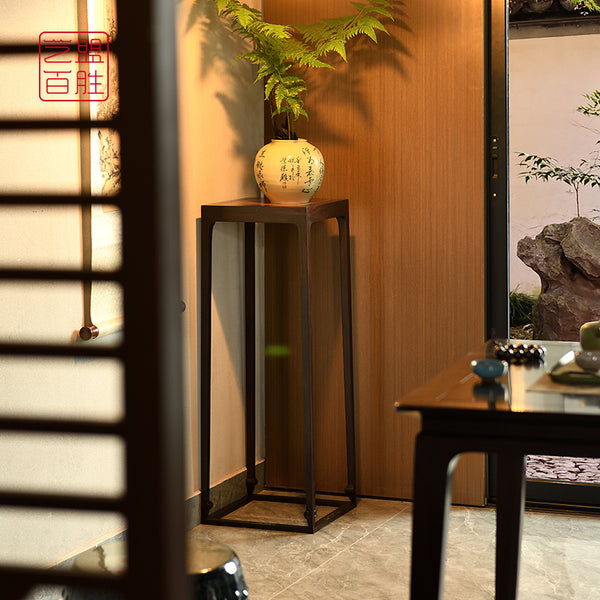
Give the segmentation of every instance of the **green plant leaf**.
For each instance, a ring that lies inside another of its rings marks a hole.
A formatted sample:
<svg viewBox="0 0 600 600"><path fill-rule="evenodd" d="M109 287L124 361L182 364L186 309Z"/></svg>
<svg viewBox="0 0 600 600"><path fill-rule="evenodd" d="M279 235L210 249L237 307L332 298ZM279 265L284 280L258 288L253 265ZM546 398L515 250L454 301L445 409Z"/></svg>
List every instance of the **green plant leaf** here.
<svg viewBox="0 0 600 600"><path fill-rule="evenodd" d="M330 52L334 52L338 54L343 60L347 62L347 58L345 48L345 41L341 40L332 39L322 44L319 48L319 55L325 55Z"/></svg>
<svg viewBox="0 0 600 600"><path fill-rule="evenodd" d="M278 79L274 74L270 76L265 84L264 95L265 95L265 99L268 99L275 86L278 82Z"/></svg>
<svg viewBox="0 0 600 600"><path fill-rule="evenodd" d="M261 12L237 0L214 0L219 13L228 23L232 31L252 44L252 49L239 55L235 60L246 60L257 67L256 82L265 79L265 99L272 102L272 115L286 113L296 119L302 116L308 118L301 96L307 91L306 81L303 76L307 69L318 68L334 68L324 57L330 53L336 54L347 62L346 43L355 36L364 35L377 42L377 31L387 32L380 18L392 20L391 3L386 0L350 1L355 13L349 15L323 19L314 24L298 26L265 23Z"/></svg>

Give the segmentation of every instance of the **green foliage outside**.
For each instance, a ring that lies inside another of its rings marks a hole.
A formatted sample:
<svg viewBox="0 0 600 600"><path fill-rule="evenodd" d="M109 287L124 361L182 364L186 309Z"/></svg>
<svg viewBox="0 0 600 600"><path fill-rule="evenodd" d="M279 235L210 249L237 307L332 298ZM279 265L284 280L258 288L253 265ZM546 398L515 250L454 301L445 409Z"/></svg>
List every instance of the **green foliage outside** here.
<svg viewBox="0 0 600 600"><path fill-rule="evenodd" d="M572 188L575 193L577 217L580 216L579 190L581 186L600 187L600 158L598 152L591 154L591 159L581 159L578 166L568 165L562 165L554 158L527 154L522 152L517 154L521 160L518 164L524 169L520 174L527 182L533 179L545 181L552 180L560 181ZM588 103L577 108L578 112L590 116L600 116L600 91L596 90L590 94L585 95ZM595 143L600 143L600 140Z"/></svg>
<svg viewBox="0 0 600 600"><path fill-rule="evenodd" d="M591 159L582 159L578 166L562 165L554 158L527 154L522 152L517 155L521 158L519 165L525 169L520 174L527 182L533 179L546 181L551 180L561 181L571 187L575 193L577 216L580 216L579 193L580 186L600 187L600 165L598 153L594 153ZM588 104L580 106L577 110L586 116L600 116L600 91L596 90L583 96L588 100ZM581 0L583 4L592 12L600 12L600 3L596 0ZM600 144L600 140L595 143Z"/></svg>
<svg viewBox="0 0 600 600"><path fill-rule="evenodd" d="M600 116L600 90L596 90L590 94L585 94L584 96L588 101L587 105L580 106L577 110L583 114L590 116ZM600 143L600 139L599 141L596 143Z"/></svg>
<svg viewBox="0 0 600 600"><path fill-rule="evenodd" d="M596 1L598 0L583 0L583 4L589 9L594 12L600 12L600 4Z"/></svg>
<svg viewBox="0 0 600 600"><path fill-rule="evenodd" d="M530 340L535 338L535 333L533 323L533 308L538 298L538 294L529 294L515 290L509 292L510 320L510 337L514 339Z"/></svg>
<svg viewBox="0 0 600 600"><path fill-rule="evenodd" d="M304 97L307 87L305 76L309 68L335 68L329 63L328 54L336 55L347 61L346 44L353 38L364 34L377 43L377 31L388 33L381 19L393 20L390 10L392 5L386 0L366 0L362 2L350 2L356 11L348 16L324 19L316 23L302 26L281 25L264 22L261 12L242 3L238 0L214 0L220 15L226 18L232 31L251 43L252 49L236 58L247 60L258 67L256 82L264 79L266 101L270 103L272 117L283 114L286 123L281 129L285 133L279 137L295 138L294 123L301 116L308 118L304 105Z"/></svg>
<svg viewBox="0 0 600 600"><path fill-rule="evenodd" d="M528 294L514 290L509 293L510 313L510 321L511 325L521 326L531 323L533 319L533 308L538 296L534 294Z"/></svg>

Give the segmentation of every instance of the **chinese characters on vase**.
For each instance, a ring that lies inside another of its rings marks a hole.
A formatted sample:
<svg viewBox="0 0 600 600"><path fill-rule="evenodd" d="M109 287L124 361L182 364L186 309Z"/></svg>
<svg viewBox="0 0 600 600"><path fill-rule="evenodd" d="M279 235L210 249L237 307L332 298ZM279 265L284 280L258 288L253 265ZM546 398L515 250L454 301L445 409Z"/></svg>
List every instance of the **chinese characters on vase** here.
<svg viewBox="0 0 600 600"><path fill-rule="evenodd" d="M309 143L304 139L296 140L273 140L258 151L255 159L254 168L255 178L260 189L272 203L308 203L322 183L324 171L324 161L321 152L313 145Z"/></svg>

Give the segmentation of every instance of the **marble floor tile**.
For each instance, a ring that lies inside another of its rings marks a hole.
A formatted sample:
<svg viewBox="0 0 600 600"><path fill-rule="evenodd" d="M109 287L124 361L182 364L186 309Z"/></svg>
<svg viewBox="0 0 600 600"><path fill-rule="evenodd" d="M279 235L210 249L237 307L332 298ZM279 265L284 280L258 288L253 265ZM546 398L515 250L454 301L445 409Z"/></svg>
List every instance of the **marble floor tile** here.
<svg viewBox="0 0 600 600"><path fill-rule="evenodd" d="M230 546L240 558L251 600L409 600L412 503L372 499L360 499L357 507L314 534L283 532L235 527L200 525L188 532L190 537L207 538ZM600 517L581 514L527 510L524 516L519 591L519 600L594 600L600 596ZM443 600L492 600L494 596L495 539L495 511L493 507L483 508L452 507L449 515ZM50 587L35 589L27 600L60 600L62 589ZM292 519L297 517L298 505L277 506ZM246 508L253 515L265 507Z"/></svg>
<svg viewBox="0 0 600 600"><path fill-rule="evenodd" d="M328 560L306 573L297 581L272 597L278 600L288 600L297 599L314 600L329 599L333 600L354 599L385 599L403 600L408 598L410 561L410 538L411 514L405 510L391 517L357 539L351 545L331 556Z"/></svg>
<svg viewBox="0 0 600 600"><path fill-rule="evenodd" d="M190 535L213 539L231 546L240 558L252 600L409 600L410 549L412 518L411 503L361 498L357 507L315 534L304 534L200 525L191 531ZM549 513L537 511L526 511L523 528L519 596L519 600L590 600L596 598L600 589L600 517L563 513ZM495 512L493 508L453 507L450 511L443 600L489 600L494 598L495 530Z"/></svg>
<svg viewBox="0 0 600 600"><path fill-rule="evenodd" d="M374 500L367 503L360 502L355 509L327 526L315 534L280 532L229 527L199 525L189 535L205 537L225 543L235 550L240 558L252 600L258 600L272 598L294 598L289 588L340 554L345 552L395 516L407 510L407 505L396 502Z"/></svg>
<svg viewBox="0 0 600 600"><path fill-rule="evenodd" d="M545 514L536 512L526 514L523 531L520 590L523 598L538 598L542 600L568 599L573 600L584 600L598 597L600 588L600 518L583 515Z"/></svg>

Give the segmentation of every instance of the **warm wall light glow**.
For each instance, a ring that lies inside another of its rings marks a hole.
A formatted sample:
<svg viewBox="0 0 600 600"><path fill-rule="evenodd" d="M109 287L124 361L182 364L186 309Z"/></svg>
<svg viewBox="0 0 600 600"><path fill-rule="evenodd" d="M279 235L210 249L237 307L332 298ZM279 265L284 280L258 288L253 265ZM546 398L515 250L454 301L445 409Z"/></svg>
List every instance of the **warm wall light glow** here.
<svg viewBox="0 0 600 600"><path fill-rule="evenodd" d="M29 418L116 419L123 417L124 375L120 361L67 358L53 359L0 357L0 415ZM73 490L91 495L99 491L119 494L123 488L124 463L121 440L91 438L85 443L59 436L8 436L1 433L0 490L42 488L53 494ZM41 510L0 508L0 563L47 566L98 539L107 538L126 525L120 515ZM82 209L76 205L32 205L16 202L0 211L0 265L12 268L80 269L82 265ZM0 189L2 193L79 194L84 176L81 139L77 129L39 131L30 128L23 131L3 131L0 140ZM83 295L81 282L4 281L0 293L0 338L15 344L23 341L74 344L83 316ZM3 56L0 60L0 119L78 119L81 102L42 102L39 97L39 56L37 51L32 55ZM86 21L84 27L78 22L77 1L53 0L28 0L24 2L0 1L0 40L37 45L43 31L87 31L92 29ZM94 232L102 247L95 257L103 260L111 246L104 225L109 219L120 243L120 214L106 212L98 205L101 227ZM110 300L122 315L120 299ZM113 284L112 295L118 297Z"/></svg>

